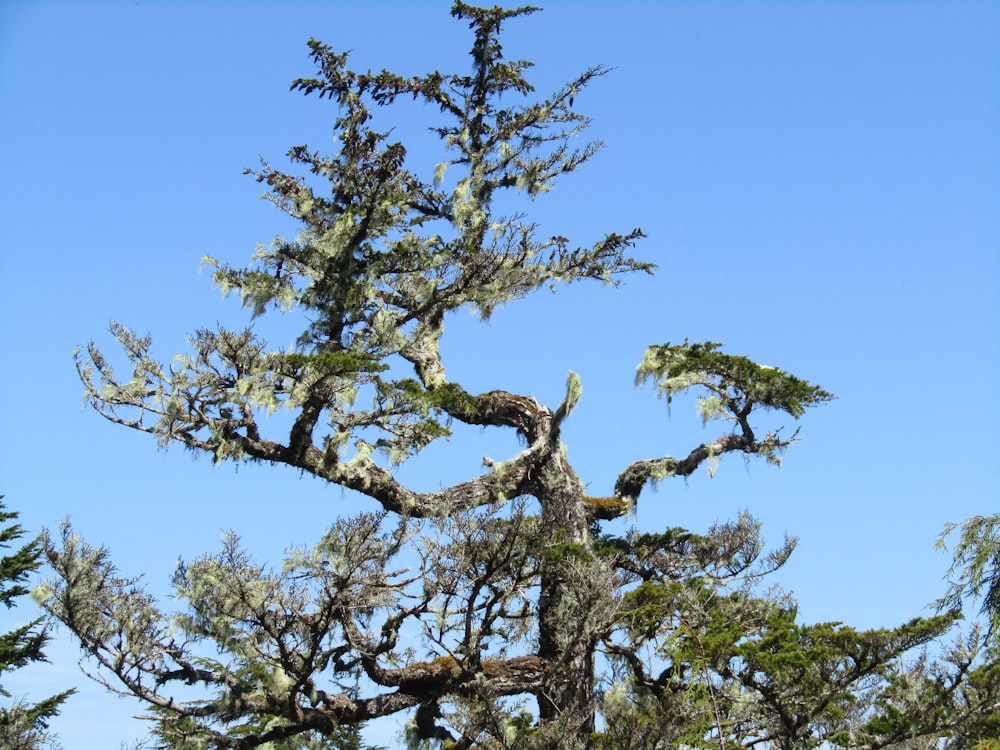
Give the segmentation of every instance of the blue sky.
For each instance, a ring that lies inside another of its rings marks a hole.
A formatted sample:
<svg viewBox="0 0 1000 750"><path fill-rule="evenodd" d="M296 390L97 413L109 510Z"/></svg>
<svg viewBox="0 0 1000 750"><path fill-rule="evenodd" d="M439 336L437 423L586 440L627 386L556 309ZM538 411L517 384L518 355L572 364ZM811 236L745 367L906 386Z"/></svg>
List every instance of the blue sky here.
<svg viewBox="0 0 1000 750"><path fill-rule="evenodd" d="M699 530L746 507L763 521L767 538L798 535L800 547L775 581L797 595L803 619L888 627L920 614L943 590L948 558L932 546L944 523L999 510L998 371L1000 367L1000 4L993 2L553 2L540 14L511 23L507 54L537 62L533 79L543 95L594 63L616 68L577 99L605 151L527 208L545 230L586 245L609 232L641 227L650 235L635 251L660 269L619 289L581 286L540 295L499 311L487 326L464 314L450 320L443 347L450 377L472 390L504 388L558 404L568 369L581 374L585 396L565 429L569 455L596 495L609 491L618 472L633 459L686 452L721 428L703 429L691 403L676 401L669 414L650 389L633 389L634 368L648 344L704 339L819 383L839 397L802 419L803 441L792 447L782 470L728 459L710 480L704 472L643 495L634 522L649 531L676 524ZM152 335L163 359L184 348L186 331L244 320L236 300L222 300L198 262L207 253L236 264L290 226L241 171L265 157L278 166L292 144L329 150L334 105L287 91L291 79L313 73L304 43L311 35L351 54L354 66L412 73L467 70L467 31L448 16L448 2L26 2L0 1L0 322L4 352L0 362L0 491L31 532L68 516L90 543L108 545L124 573L144 574L151 589L165 595L176 559L219 549L221 531L232 529L261 558L277 562L284 548L316 539L336 515L364 506L358 498L280 468L217 466L177 449L159 453L150 438L107 423L82 405L71 353L92 337L112 351L106 323L113 318ZM5 687L38 698L74 684L85 689L53 724L67 748L110 748L142 734L137 705L110 697L79 674L72 645L61 636L49 651L54 664L6 679ZM475 431L433 449L402 473L413 483L432 486L474 473L484 452L500 458L514 442ZM287 347L297 320L261 321L274 346ZM421 140L411 151L413 169L431 170L440 157ZM410 134L429 111L410 105L398 132ZM0 617L1 631L34 614L27 604Z"/></svg>

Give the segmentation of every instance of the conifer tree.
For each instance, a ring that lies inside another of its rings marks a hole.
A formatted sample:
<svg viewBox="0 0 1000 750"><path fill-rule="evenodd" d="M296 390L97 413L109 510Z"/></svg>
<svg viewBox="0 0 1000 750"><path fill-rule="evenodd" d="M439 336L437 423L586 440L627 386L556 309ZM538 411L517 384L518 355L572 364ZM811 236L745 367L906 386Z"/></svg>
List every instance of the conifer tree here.
<svg viewBox="0 0 1000 750"><path fill-rule="evenodd" d="M210 260L222 290L237 294L254 317L276 309L300 314L305 325L292 349L268 346L252 330L197 330L189 352L165 366L151 355L151 340L112 323L130 373L122 377L93 342L77 360L93 408L112 421L223 460L291 467L372 499L380 512L337 515L316 545L293 551L278 569L257 561L231 536L220 551L180 565L173 582L187 609L172 616L68 525L45 539L54 576L39 593L47 608L72 631L106 675L156 711L159 735L198 747L242 748L278 746L297 737L334 735L343 727L406 711L412 748L662 748L677 740L699 747L804 747L835 736L856 694L869 696L851 728L878 715L877 700L890 704L893 669L902 655L948 630L953 619L946 615L881 633L796 624L793 604L756 593L758 582L788 559L793 540L765 553L758 525L748 515L699 535L681 529L613 536L603 522L627 516L650 484L683 476L733 453L777 463L797 436L760 425L763 412L797 420L832 394L789 373L726 352L715 342L652 345L638 365L637 383L651 383L665 399L694 390L705 422L722 425L716 438L679 454L640 458L619 468L611 497L589 497L562 441L562 427L582 398L582 382L572 371L558 405L504 390L475 393L450 379L440 350L449 314L469 308L486 320L498 308L544 288L589 281L612 284L655 267L629 254L643 236L640 229L614 230L583 245L499 208L521 197L539 198L562 176L586 164L601 144L573 145L588 123L574 107L584 89L608 71L591 67L546 98L534 98L528 62L503 56L501 29L536 9L479 8L456 1L451 14L472 30L471 73L412 75L352 71L347 56L314 39L308 42L318 74L295 81L292 89L337 103L338 152L328 157L297 145L288 154L305 179L265 164L250 173L270 190L270 200L302 226L298 236L261 249L245 269ZM421 492L400 482L394 469L459 425L513 431L523 447L458 484ZM423 101L439 113L430 127L444 147L444 159L425 176L407 160L406 147L372 125L375 110L390 112L404 99ZM947 730L960 715L931 719L908 708L897 713L917 723L870 730L875 743ZM281 408L291 415L285 430L263 417ZM598 712L614 719L600 729Z"/></svg>
<svg viewBox="0 0 1000 750"><path fill-rule="evenodd" d="M952 552L953 563L947 575L953 578L947 593L938 603L939 610L960 608L965 600L980 601L980 613L988 618L988 635L995 636L1000 628L1000 515L971 517L960 524L949 523L939 538L936 547L946 550L946 540L955 530L959 529L959 539Z"/></svg>
<svg viewBox="0 0 1000 750"><path fill-rule="evenodd" d="M0 707L0 746L14 750L33 750L53 746L54 738L47 732L49 720L58 713L60 704L74 691L69 690L32 705L18 698L10 706ZM37 618L9 632L0 633L0 677L5 673L24 668L35 662L45 661L44 648L50 637L44 618ZM38 538L0 557L0 600L8 610L16 606L18 599L30 592L25 585L28 577L43 564L43 551ZM0 549L9 549L14 541L24 536L24 530L18 523L6 524L18 518L19 513L7 511L0 495L0 525ZM0 684L0 695L8 699L14 697Z"/></svg>

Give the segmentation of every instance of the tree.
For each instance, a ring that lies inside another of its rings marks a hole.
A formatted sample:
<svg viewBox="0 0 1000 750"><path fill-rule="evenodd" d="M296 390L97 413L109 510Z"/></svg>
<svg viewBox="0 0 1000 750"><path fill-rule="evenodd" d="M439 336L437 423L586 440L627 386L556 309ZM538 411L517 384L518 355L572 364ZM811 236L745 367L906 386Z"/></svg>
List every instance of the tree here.
<svg viewBox="0 0 1000 750"><path fill-rule="evenodd" d="M953 563L947 574L950 578L959 573L957 580L951 583L947 593L938 603L939 610L948 609L959 609L966 599L981 600L980 613L986 616L988 621L988 635L994 635L1000 625L1000 515L988 516L974 516L960 524L948 524L939 538L936 547L946 550L946 539L960 526L959 540L953 551Z"/></svg>
<svg viewBox="0 0 1000 750"><path fill-rule="evenodd" d="M980 614L986 618L986 627L982 643L989 656L989 661L975 674L975 682L981 683L996 679L996 674L1000 669L996 636L1000 620L1000 515L971 517L960 524L948 523L935 545L941 549L946 549L946 539L959 528L959 538L952 553L952 564L947 573L952 580L945 595L936 602L938 610L959 611L966 600L981 601ZM990 710L973 717L966 728L969 737L978 742L972 747L976 750L994 750L1000 746L1000 704L993 703Z"/></svg>
<svg viewBox="0 0 1000 750"><path fill-rule="evenodd" d="M0 708L0 745L13 750L33 750L54 745L54 738L47 732L49 719L58 714L59 705L75 691L69 690L31 705L23 700L16 700L11 706ZM0 635L0 674L20 669L33 662L46 661L43 649L50 637L43 618L38 618L14 630ZM15 600L30 592L25 584L29 575L43 564L43 551L39 539L35 539L9 555L0 556L0 600L9 610L17 605ZM22 537L25 532L18 523L0 527L0 548L9 549L13 541ZM4 510L5 504L0 501L0 523L5 524L18 518L18 513ZM11 699L11 694L0 686L0 695Z"/></svg>
<svg viewBox="0 0 1000 750"><path fill-rule="evenodd" d="M448 315L466 307L488 319L497 308L546 287L592 280L615 285L627 274L653 272L654 266L629 255L643 231L613 232L583 247L499 208L522 195L534 200L593 156L601 144L570 145L588 123L573 107L578 94L607 70L592 67L544 100L530 101L529 62L504 58L500 41L503 25L536 9L482 9L456 1L451 13L472 29L472 74L413 76L352 72L344 55L313 39L309 44L319 74L293 82L292 89L336 101L339 150L332 158L295 146L288 156L312 177L298 178L265 164L249 173L271 190L270 199L303 227L295 240L278 239L242 269L213 261L216 282L258 317L273 309L299 312L308 323L291 351L270 348L251 330L198 330L191 338L193 351L166 367L152 356L150 339L111 323L132 374L121 379L93 341L76 361L93 407L108 419L221 460L289 466L373 499L381 511L337 518L315 546L293 552L277 570L255 561L232 536L220 552L180 565L173 582L187 610L170 618L134 580L117 572L106 549L91 547L67 525L45 542L55 576L41 593L50 612L67 625L118 688L155 707L160 732L193 745L250 748L318 734L408 710L410 746L551 748L618 747L596 720L603 695L606 716L615 713L614 695L633 695L654 713L631 712L635 721L667 710L686 741L722 747L748 726L760 734L756 746L787 747L877 679L885 680L901 655L948 630L949 615L870 635L828 626L798 627L791 604L754 593L761 578L781 566L795 543L765 554L757 523L747 516L698 536L681 529L614 537L601 524L627 516L649 484L693 473L732 452L777 463L797 436L765 424L768 411L797 420L832 394L789 373L723 351L716 342L651 345L638 367L637 382L652 383L665 400L694 389L703 420L724 423L720 436L681 455L640 459L621 468L611 497L590 497L568 458L560 430L582 397L581 379L570 371L563 400L554 406L503 389L475 394L448 378L440 347ZM401 484L393 470L458 425L513 430L523 449L504 460L485 459L483 473L437 491L418 491ZM409 171L405 146L373 128L374 108L392 107L408 97L432 105L441 115L431 124L447 155L428 179ZM280 409L291 415L284 433L260 417ZM598 664L620 677L611 691L598 688ZM799 644L799 661L788 667L780 654L785 643ZM807 682L785 679L788 669L815 670ZM796 699L803 719L781 724ZM946 722L924 721L919 732L942 731ZM814 660L810 643L831 644ZM812 703L793 697L800 684Z"/></svg>
<svg viewBox="0 0 1000 750"><path fill-rule="evenodd" d="M955 643L934 659L923 649L950 627L952 616L912 621L897 628L859 631L839 623L798 624L794 602L784 597L752 597L740 592L724 597L700 583L683 585L639 587L632 597L641 634L630 633L632 647L655 635L656 672L634 658L635 648L628 649L627 669L604 695L602 708L608 725L597 747L603 750L660 750L678 747L747 749L760 747L787 750L806 748L973 748L976 741L995 735L1000 717L996 704L999 686L996 662L984 661L976 634ZM916 648L917 657L905 659Z"/></svg>

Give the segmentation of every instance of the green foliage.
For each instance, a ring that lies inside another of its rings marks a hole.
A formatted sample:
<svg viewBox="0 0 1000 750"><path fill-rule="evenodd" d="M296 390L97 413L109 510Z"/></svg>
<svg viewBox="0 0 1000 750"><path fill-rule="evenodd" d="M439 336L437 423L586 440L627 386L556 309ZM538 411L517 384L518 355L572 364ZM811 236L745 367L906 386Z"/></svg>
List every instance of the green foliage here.
<svg viewBox="0 0 1000 750"><path fill-rule="evenodd" d="M386 750L386 748L365 743L361 735L362 726L356 725L338 727L327 735L312 733L303 733L284 741L270 742L260 746L265 750ZM187 740L181 740L176 743L172 741L152 746L158 750L185 750L202 746L187 744ZM262 722L255 730L263 732L270 728Z"/></svg>
<svg viewBox="0 0 1000 750"><path fill-rule="evenodd" d="M955 625L956 613L914 620L899 627L862 631L837 623L801 624L794 600L775 589L761 589L759 582L787 561L795 540L766 553L757 523L746 514L736 522L718 525L702 536L674 528L658 534L633 532L625 537L601 536L596 542L602 556L618 555L617 567L629 584L620 593L617 624L602 640L613 669L601 704L606 726L595 740L595 747L657 750L668 747L728 748L908 748L926 747L969 748L995 731L1000 686L996 657L983 650L975 633L947 648L939 640ZM932 660L924 650L932 645L942 655Z"/></svg>
<svg viewBox="0 0 1000 750"><path fill-rule="evenodd" d="M327 734L312 732L301 732L285 739L271 741L259 746L264 750L388 750L384 747L370 745L364 741L361 735L363 724L355 724L337 727ZM153 714L159 718L151 732L151 736L137 745L135 750L205 750L212 746L198 730L197 723L189 719L179 719L160 709L154 708ZM263 734L276 728L271 720L259 719L232 733L233 738Z"/></svg>
<svg viewBox="0 0 1000 750"><path fill-rule="evenodd" d="M947 736L957 724L951 709L955 687L968 660L958 659L950 672L935 665L910 672L903 668L901 657L946 632L955 619L949 616L914 621L895 629L859 631L837 623L802 625L796 622L797 611L791 602L750 597L741 592L725 594L710 587L645 582L626 596L626 621L634 640L654 642L664 671L654 675L628 659L620 662L627 677L606 692L603 708L608 724L598 748L725 747L817 748L827 743L846 748L886 746L893 738ZM928 678L915 693L922 706L899 700L899 680L939 669L939 682ZM995 683L985 693L995 695Z"/></svg>
<svg viewBox="0 0 1000 750"><path fill-rule="evenodd" d="M669 402L673 395L697 385L706 388L712 395L701 402L700 409L704 419L724 418L743 420L755 405L786 412L796 419L804 415L806 407L831 400L834 396L822 389L776 368L757 364L745 357L723 354L719 349L721 345L713 342L690 344L686 341L683 345L664 344L649 347L637 369L636 384L642 384L651 379Z"/></svg>
<svg viewBox="0 0 1000 750"><path fill-rule="evenodd" d="M592 556L592 552L587 546L573 542L558 542L545 545L543 553L545 559L554 563L564 563L568 561L584 561L589 560Z"/></svg>
<svg viewBox="0 0 1000 750"><path fill-rule="evenodd" d="M946 576L953 579L945 596L937 602L938 609L960 609L965 599L981 600L981 613L987 617L990 634L995 634L1000 626L1000 515L971 517L961 524L959 538L953 552L953 563ZM949 523L935 545L940 549L946 549L946 540L960 525Z"/></svg>
<svg viewBox="0 0 1000 750"><path fill-rule="evenodd" d="M388 365L382 363L375 357L362 353L350 351L327 351L315 354L292 353L285 358L289 366L296 369L303 368L310 368L325 375L341 377L354 377L364 373L372 373L383 372L389 369Z"/></svg>
<svg viewBox="0 0 1000 750"><path fill-rule="evenodd" d="M55 740L47 731L50 719L58 714L60 706L75 690L69 690L32 704L18 698L12 705L0 708L0 746L21 750L33 750L55 746ZM35 662L47 661L43 650L50 637L43 618L38 618L12 631L0 634L0 674L21 669ZM0 599L8 610L17 605L16 600L30 592L25 585L29 575L42 565L43 551L39 540L36 539L16 549L12 554L0 556ZM0 549L8 549L14 541L24 536L24 529L17 523L6 523L19 517L18 513L4 510L6 506L0 501L0 523L8 525L0 526ZM0 695L11 699L11 694L0 685Z"/></svg>

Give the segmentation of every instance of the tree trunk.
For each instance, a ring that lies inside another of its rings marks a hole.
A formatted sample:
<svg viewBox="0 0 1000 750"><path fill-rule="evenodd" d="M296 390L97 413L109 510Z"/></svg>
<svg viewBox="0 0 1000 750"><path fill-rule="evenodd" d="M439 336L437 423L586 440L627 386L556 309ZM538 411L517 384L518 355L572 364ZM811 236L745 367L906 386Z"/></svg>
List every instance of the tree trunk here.
<svg viewBox="0 0 1000 750"><path fill-rule="evenodd" d="M595 725L593 689L594 675L594 657L593 636L586 624L590 614L580 598L581 571L590 565L591 548L582 483L567 462L559 444L539 469L539 497L542 507L542 527L549 536L544 541L539 608L539 656L551 665L542 692L538 697L540 718L543 724L558 724L559 748L588 748Z"/></svg>

